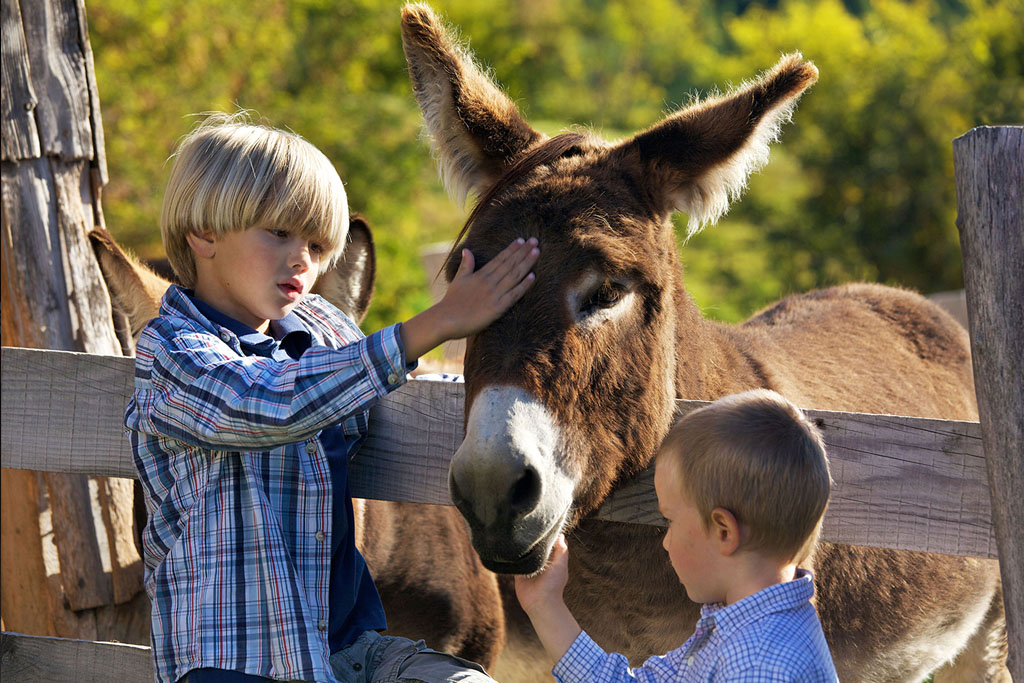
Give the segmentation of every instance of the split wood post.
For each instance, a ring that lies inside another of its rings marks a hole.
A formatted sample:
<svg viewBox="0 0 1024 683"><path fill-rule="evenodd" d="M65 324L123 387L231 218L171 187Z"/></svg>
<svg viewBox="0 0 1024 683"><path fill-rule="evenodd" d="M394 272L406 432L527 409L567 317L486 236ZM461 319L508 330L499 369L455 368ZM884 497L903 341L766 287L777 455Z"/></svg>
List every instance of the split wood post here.
<svg viewBox="0 0 1024 683"><path fill-rule="evenodd" d="M119 355L122 349L112 326L109 296L86 234L102 220L99 191L107 179L101 121L83 0L0 0L2 23L2 224L0 272L3 344ZM95 639L140 640L147 635L127 633L119 624L138 624L133 612L146 607L141 591L141 562L132 537L132 481L4 469L2 473L2 617L5 628L39 634ZM109 606L129 602L122 610Z"/></svg>
<svg viewBox="0 0 1024 683"><path fill-rule="evenodd" d="M1024 127L978 127L953 141L958 209L957 225L960 235L976 391L992 502L991 508L998 546L1009 646L1008 667L1015 681L1024 681L1024 538L1019 531L1024 528Z"/></svg>

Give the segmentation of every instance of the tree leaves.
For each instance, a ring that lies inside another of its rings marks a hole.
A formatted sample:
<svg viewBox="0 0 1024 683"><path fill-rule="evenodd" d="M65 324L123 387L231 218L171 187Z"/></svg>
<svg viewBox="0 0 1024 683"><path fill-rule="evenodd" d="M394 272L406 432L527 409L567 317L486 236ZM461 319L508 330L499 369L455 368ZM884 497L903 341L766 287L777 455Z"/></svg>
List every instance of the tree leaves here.
<svg viewBox="0 0 1024 683"><path fill-rule="evenodd" d="M592 125L608 139L632 134L698 93L738 84L776 61L779 53L800 50L822 71L820 80L803 99L767 166L727 217L682 247L688 285L711 316L736 321L785 293L864 277L934 291L962 287L956 229L951 139L979 124L1022 123L1024 102L1024 6L1017 0L966 0L955 2L876 0L856 14L838 0L790 0L767 5L724 1L715 7L697 0L578 0L483 3L472 0L433 2L470 39L472 48L538 128L553 134L570 125ZM146 0L90 0L88 20L101 99L111 180L103 199L111 232L145 257L161 255L157 219L174 143L194 124L192 112L248 108L312 141L334 161L346 184L351 206L367 215L375 229L380 261L377 295L364 327L370 330L412 315L431 302L419 251L424 244L453 239L465 216L444 195L426 144L420 137L420 115L410 89L399 39L399 3L367 0L338 3L321 0Z"/></svg>

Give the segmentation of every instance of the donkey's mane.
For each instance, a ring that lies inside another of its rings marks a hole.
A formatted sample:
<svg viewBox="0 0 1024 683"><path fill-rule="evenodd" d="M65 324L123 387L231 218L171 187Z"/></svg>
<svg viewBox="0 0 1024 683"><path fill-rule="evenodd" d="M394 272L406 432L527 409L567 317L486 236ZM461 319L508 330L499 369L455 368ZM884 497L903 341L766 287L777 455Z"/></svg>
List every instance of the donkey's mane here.
<svg viewBox="0 0 1024 683"><path fill-rule="evenodd" d="M580 133L564 133L548 140L524 154L511 165L499 179L477 202L460 231L442 267L442 272L446 270L450 280L459 264L453 259L463 243L465 237L477 220L484 207L489 205L510 187L538 167L550 164L557 159L581 153L579 145L587 136Z"/></svg>

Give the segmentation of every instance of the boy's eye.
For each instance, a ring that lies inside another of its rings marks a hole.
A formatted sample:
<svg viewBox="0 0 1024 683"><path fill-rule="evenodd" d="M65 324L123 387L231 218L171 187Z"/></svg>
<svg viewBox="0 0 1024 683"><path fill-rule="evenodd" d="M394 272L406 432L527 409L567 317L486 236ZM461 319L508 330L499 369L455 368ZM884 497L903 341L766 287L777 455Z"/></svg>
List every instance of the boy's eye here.
<svg viewBox="0 0 1024 683"><path fill-rule="evenodd" d="M322 254L324 252L324 248L321 244L315 243L310 243L309 247L311 252L318 254Z"/></svg>

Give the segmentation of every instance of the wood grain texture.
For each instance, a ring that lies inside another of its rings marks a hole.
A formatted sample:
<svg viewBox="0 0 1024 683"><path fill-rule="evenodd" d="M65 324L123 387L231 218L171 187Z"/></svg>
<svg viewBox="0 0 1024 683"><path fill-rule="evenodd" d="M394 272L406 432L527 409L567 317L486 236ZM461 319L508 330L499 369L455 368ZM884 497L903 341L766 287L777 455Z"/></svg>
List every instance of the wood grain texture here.
<svg viewBox="0 0 1024 683"><path fill-rule="evenodd" d="M91 125L91 100L88 88L89 80L86 74L87 63L82 47L77 0L35 0L21 3L22 20L29 57L31 78L38 99L35 115L42 154L68 161L92 159L94 155Z"/></svg>
<svg viewBox="0 0 1024 683"><path fill-rule="evenodd" d="M2 632L2 668L4 680L25 683L52 683L56 681L75 681L79 683L150 683L153 679L153 662L150 648L136 645L35 636Z"/></svg>
<svg viewBox="0 0 1024 683"><path fill-rule="evenodd" d="M99 209L100 190L110 181L105 155L105 140L100 107L99 90L95 77L94 58L88 34L86 15L85 0L75 0L79 42L85 62L85 74L89 100L89 119L93 153L90 166L92 170L92 195L96 198L95 206ZM98 209L95 223L102 226L103 222L102 211Z"/></svg>
<svg viewBox="0 0 1024 683"><path fill-rule="evenodd" d="M0 5L0 24L2 28L2 50L3 58L0 67L2 78L2 95L0 95L2 122L0 145L2 161L12 161L39 157L41 153L38 131L35 121L34 111L38 102L31 80L28 50L23 27L20 0L4 0Z"/></svg>
<svg viewBox="0 0 1024 683"><path fill-rule="evenodd" d="M824 411L807 411L822 429L829 449L835 486L823 537L838 542L994 558L996 549L991 526L985 468L978 423ZM121 419L131 386L132 359L3 348L3 404L13 408L2 413L2 453L3 467L100 473L119 476L135 476ZM350 467L353 496L449 505L447 479L449 459L463 439L463 384L416 380L389 395L371 411L371 434ZM653 489L653 476L650 471L633 482L624 482L597 513L602 519L660 525ZM680 414L704 403L680 400Z"/></svg>
<svg viewBox="0 0 1024 683"><path fill-rule="evenodd" d="M93 514L88 477L68 477L60 473L47 472L45 476L49 497L54 539L58 552L63 590L69 608L75 612L109 604L114 601L111 580L104 570L103 562L96 534L88 527L83 531L82 520L92 520Z"/></svg>
<svg viewBox="0 0 1024 683"><path fill-rule="evenodd" d="M998 544L1010 655L1007 665L1015 680L1024 680L1024 537L1020 534L1024 524L1024 127L978 127L953 141L958 210L957 224L960 235L975 381L993 505L993 521Z"/></svg>

